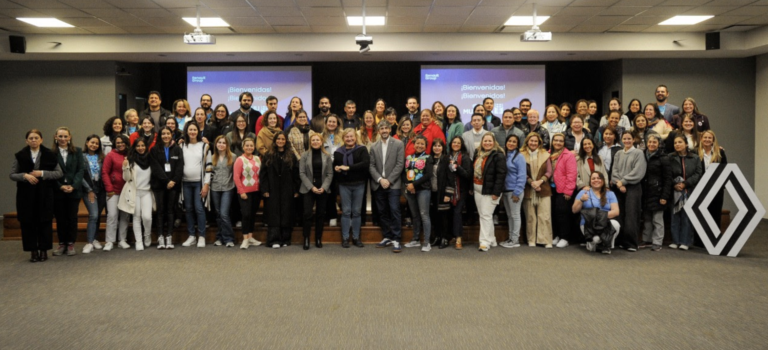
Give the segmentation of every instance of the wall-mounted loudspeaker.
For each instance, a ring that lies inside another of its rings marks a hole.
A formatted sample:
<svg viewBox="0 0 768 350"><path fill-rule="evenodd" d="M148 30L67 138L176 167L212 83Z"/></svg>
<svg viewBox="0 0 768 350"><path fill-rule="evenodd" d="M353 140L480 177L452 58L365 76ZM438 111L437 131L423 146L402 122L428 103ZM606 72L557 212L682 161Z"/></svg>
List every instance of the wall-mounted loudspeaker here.
<svg viewBox="0 0 768 350"><path fill-rule="evenodd" d="M13 53L17 53L24 54L26 51L26 41L24 36L18 36L10 35L9 37L10 47L10 51Z"/></svg>
<svg viewBox="0 0 768 350"><path fill-rule="evenodd" d="M705 42L706 50L719 50L720 48L720 32L712 32L710 33L705 33Z"/></svg>

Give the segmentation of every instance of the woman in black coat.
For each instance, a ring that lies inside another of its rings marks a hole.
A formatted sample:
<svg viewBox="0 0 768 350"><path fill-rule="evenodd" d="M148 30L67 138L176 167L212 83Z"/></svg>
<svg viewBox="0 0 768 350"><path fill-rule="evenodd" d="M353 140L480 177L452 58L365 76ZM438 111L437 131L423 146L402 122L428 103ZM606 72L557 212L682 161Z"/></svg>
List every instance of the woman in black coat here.
<svg viewBox="0 0 768 350"><path fill-rule="evenodd" d="M651 246L652 251L661 250L665 231L664 226L664 211L671 198L672 190L672 179L669 172L670 168L668 162L668 158L663 154L661 137L655 133L651 133L646 136L646 149L645 153L647 162L646 173L642 181L643 189L643 220L644 224L643 237L643 241L640 246L642 248Z"/></svg>
<svg viewBox="0 0 768 350"><path fill-rule="evenodd" d="M706 130L700 133L700 140L698 151L699 158L701 159L703 167L703 173L713 163L727 164L728 162L725 152L719 145L715 133L711 130ZM724 198L724 187L721 187L719 191L715 196L707 209L717 225L718 230L721 226L722 210Z"/></svg>
<svg viewBox="0 0 768 350"><path fill-rule="evenodd" d="M487 252L491 246L496 246L495 230L492 218L493 212L498 204L503 190L507 170L506 167L506 156L504 151L496 141L493 133L487 133L482 137L480 146L475 152L473 160L472 174L474 198L478 209L478 213L480 217L479 250L483 252Z"/></svg>
<svg viewBox="0 0 768 350"><path fill-rule="evenodd" d="M182 181L184 160L182 151L174 142L173 130L167 127L160 129L160 141L150 152L151 179L150 184L155 198L157 215L158 249L173 249L173 236L175 207L178 200ZM166 236L162 237L165 230L167 232Z"/></svg>
<svg viewBox="0 0 768 350"><path fill-rule="evenodd" d="M455 249L463 249L462 240L463 229L462 212L465 203L469 197L472 184L472 162L464 144L463 136L456 136L451 141L446 152L448 156L448 161L438 167L438 186L437 199L448 199L449 210L439 211L440 214L436 219L447 223L445 232L437 233L448 241L442 241L438 249L443 249L447 247L450 240L455 239Z"/></svg>
<svg viewBox="0 0 768 350"><path fill-rule="evenodd" d="M430 200L430 218L432 218L432 223L433 232L431 246L437 245L441 249L447 248L449 240L454 237L448 235L447 223L450 222L448 213L450 213L450 199L445 196L445 189L447 177L449 160L448 149L442 139L436 138L432 144L431 154L433 167L432 177L430 180L431 193ZM443 192L444 196L439 196L440 192ZM444 182L441 184L441 176ZM453 193L453 190L448 191ZM444 174L439 173L444 172Z"/></svg>
<svg viewBox="0 0 768 350"><path fill-rule="evenodd" d="M30 262L47 261L47 250L52 249L52 229L54 192L57 187L56 180L63 175L55 153L42 145L42 133L35 128L26 133L25 137L27 146L15 154L10 177L17 185L16 203L17 215L21 228L23 250L31 252Z"/></svg>
<svg viewBox="0 0 768 350"><path fill-rule="evenodd" d="M687 250L693 243L693 236L694 232L689 218L683 207L685 203L699 181L703 173L702 167L702 163L696 154L689 151L686 135L679 134L673 139L674 152L668 155L670 171L670 177L674 191L673 193L672 206L673 211L671 223L672 225L671 230L673 242L669 247L675 249Z"/></svg>
<svg viewBox="0 0 768 350"><path fill-rule="evenodd" d="M294 198L298 197L300 186L299 163L291 148L286 135L283 131L278 131L275 135L270 149L266 154L263 161L264 167L259 173L260 189L265 199L265 207L270 206L265 221L268 226L267 246L274 248L289 246L291 242L291 236L294 220Z"/></svg>

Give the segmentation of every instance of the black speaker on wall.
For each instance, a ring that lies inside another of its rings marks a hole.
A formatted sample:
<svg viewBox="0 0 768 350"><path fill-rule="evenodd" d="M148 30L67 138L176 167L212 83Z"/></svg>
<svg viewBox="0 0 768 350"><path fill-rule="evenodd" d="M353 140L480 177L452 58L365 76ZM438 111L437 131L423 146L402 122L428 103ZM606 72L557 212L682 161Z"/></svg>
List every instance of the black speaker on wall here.
<svg viewBox="0 0 768 350"><path fill-rule="evenodd" d="M712 32L710 33L705 33L705 42L706 50L719 50L720 48L720 32Z"/></svg>
<svg viewBox="0 0 768 350"><path fill-rule="evenodd" d="M10 51L13 53L17 53L24 54L26 51L26 41L24 36L18 36L10 35L9 37L10 47Z"/></svg>

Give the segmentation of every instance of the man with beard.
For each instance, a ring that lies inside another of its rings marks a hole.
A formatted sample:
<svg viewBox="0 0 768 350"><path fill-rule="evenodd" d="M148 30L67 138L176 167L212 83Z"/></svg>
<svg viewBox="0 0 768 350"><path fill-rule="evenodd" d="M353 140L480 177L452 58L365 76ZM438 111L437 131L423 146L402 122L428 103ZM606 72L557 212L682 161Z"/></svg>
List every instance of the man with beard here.
<svg viewBox="0 0 768 350"><path fill-rule="evenodd" d="M345 104L344 110L345 116L342 121L344 129L351 128L358 129L361 123L360 118L356 113L356 104L353 100L348 100Z"/></svg>
<svg viewBox="0 0 768 350"><path fill-rule="evenodd" d="M244 115L246 120L247 124L246 130L255 130L255 124L262 113L251 108L253 101L253 95L249 92L244 92L239 95L240 108L232 112L229 117L230 121L234 124L240 115Z"/></svg>
<svg viewBox="0 0 768 350"><path fill-rule="evenodd" d="M486 122L492 123L493 127L497 127L501 125L502 121L499 117L495 116L492 112L494 108L494 101L491 97L486 97L483 101L483 106L486 112Z"/></svg>
<svg viewBox="0 0 768 350"><path fill-rule="evenodd" d="M527 124L527 115L532 106L531 102L528 98L524 98L520 100L519 104L519 108L522 114L522 118L521 122L525 125Z"/></svg>
<svg viewBox="0 0 768 350"><path fill-rule="evenodd" d="M406 118L408 118L412 121L413 125L417 125L422 122L420 120L419 106L418 99L414 96L407 98L406 106L408 113L404 115L400 118L400 122L401 121Z"/></svg>
<svg viewBox="0 0 768 350"><path fill-rule="evenodd" d="M161 97L159 91L150 91L147 101L148 103L148 108L141 112L139 116L139 120L142 120L146 117L151 117L155 124L155 130L159 131L161 127L160 125L165 126L165 122L168 117L173 113L161 107Z"/></svg>
<svg viewBox="0 0 768 350"><path fill-rule="evenodd" d="M400 212L401 180L405 159L403 142L390 136L391 124L385 120L378 124L378 131L381 138L370 147L370 163L369 170L371 182L371 189L380 212L379 219L382 230L383 240L375 247L384 248L391 244L395 253L401 252L402 225Z"/></svg>
<svg viewBox="0 0 768 350"><path fill-rule="evenodd" d="M326 118L330 115L330 110L331 106L329 98L324 96L319 99L318 109L320 110L320 114L313 116L311 123L311 129L315 132L320 133L324 130Z"/></svg>
<svg viewBox="0 0 768 350"><path fill-rule="evenodd" d="M659 85L655 91L655 96L659 110L666 120L671 124L674 129L679 128L679 125L675 125L673 118L674 115L680 114L680 109L679 107L667 102L669 95L668 88L664 85Z"/></svg>
<svg viewBox="0 0 768 350"><path fill-rule="evenodd" d="M203 94L201 97L200 102L200 107L204 109L207 119L207 123L210 124L211 122L211 118L213 115L213 111L211 107L213 102L212 103L212 99L211 95L207 94Z"/></svg>
<svg viewBox="0 0 768 350"><path fill-rule="evenodd" d="M267 114L267 112L276 112L278 104L278 100L277 97L271 95L266 98L267 111L263 114ZM255 134L258 135L262 127L262 123L263 115L258 117L255 127ZM280 130L284 124L284 117L276 113L279 120L277 125Z"/></svg>

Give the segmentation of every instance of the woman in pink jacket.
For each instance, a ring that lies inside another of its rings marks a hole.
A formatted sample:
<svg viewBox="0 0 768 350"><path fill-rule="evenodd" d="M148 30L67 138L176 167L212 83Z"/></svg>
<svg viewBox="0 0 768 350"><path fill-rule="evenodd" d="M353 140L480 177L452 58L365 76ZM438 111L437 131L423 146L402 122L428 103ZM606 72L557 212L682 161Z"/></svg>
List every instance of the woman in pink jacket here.
<svg viewBox="0 0 768 350"><path fill-rule="evenodd" d="M553 180L551 183L554 190L553 192L552 201L553 244L560 248L564 248L568 246L570 241L576 241L571 236L573 232L571 231L573 216L571 209L573 203L572 196L576 187L577 173L577 168L574 154L565 147L565 135L561 133L557 133L552 136L550 158L553 170Z"/></svg>
<svg viewBox="0 0 768 350"><path fill-rule="evenodd" d="M103 250L108 251L112 250L116 239L116 232L119 232L119 243L119 247L123 249L127 249L131 247L126 241L127 228L129 223L129 214L118 210L118 205L120 194L125 184L123 177L122 165L125 158L130 140L127 135L120 135L116 136L113 150L105 156L102 169L102 177L107 197L107 214L106 243ZM118 230L118 218L119 220L119 231Z"/></svg>

